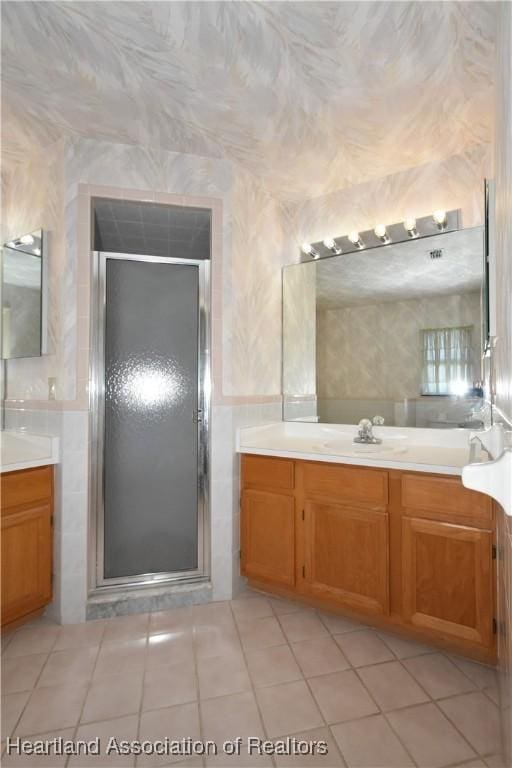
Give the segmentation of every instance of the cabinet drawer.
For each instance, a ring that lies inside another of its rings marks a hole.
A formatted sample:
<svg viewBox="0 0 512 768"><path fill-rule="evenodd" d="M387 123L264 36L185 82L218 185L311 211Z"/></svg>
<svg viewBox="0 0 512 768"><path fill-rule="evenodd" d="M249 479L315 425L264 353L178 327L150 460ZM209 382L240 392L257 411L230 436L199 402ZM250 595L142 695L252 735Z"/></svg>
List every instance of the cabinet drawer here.
<svg viewBox="0 0 512 768"><path fill-rule="evenodd" d="M477 492L464 488L460 479L455 477L435 477L403 473L401 487L402 501L402 507L408 510L414 510L414 517L438 517L449 522L461 522L480 525L484 527L491 527L492 519L492 503L490 498Z"/></svg>
<svg viewBox="0 0 512 768"><path fill-rule="evenodd" d="M243 455L242 460L242 484L245 486L251 486L290 490L294 489L294 463L292 460L261 456L249 455Z"/></svg>
<svg viewBox="0 0 512 768"><path fill-rule="evenodd" d="M386 471L375 470L357 467L342 466L324 463L302 462L301 467L303 487L306 496L317 495L339 501L345 501L377 506L387 506L388 500L388 476Z"/></svg>
<svg viewBox="0 0 512 768"><path fill-rule="evenodd" d="M3 512L7 508L31 503L32 502L51 499L52 493L52 467L46 466L16 471L2 474L1 479L2 500L1 504Z"/></svg>

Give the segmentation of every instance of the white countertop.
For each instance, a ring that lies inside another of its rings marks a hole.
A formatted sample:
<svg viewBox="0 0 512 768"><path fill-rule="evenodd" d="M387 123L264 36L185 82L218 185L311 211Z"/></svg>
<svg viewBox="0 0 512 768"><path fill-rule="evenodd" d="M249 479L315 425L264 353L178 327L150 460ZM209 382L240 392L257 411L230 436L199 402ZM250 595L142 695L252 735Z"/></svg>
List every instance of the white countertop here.
<svg viewBox="0 0 512 768"><path fill-rule="evenodd" d="M469 430L459 429L440 429L385 427L375 427L373 431L375 436L382 439L382 445L360 445L352 443L358 429L356 425L344 425L290 422L280 422L263 426L242 428L237 431L237 452L327 462L454 475L462 475L462 468L470 462ZM472 457L473 461L489 457L478 453Z"/></svg>
<svg viewBox="0 0 512 768"><path fill-rule="evenodd" d="M4 473L24 469L58 463L59 459L59 438L54 436L39 434L33 434L21 431L4 430L0 434L0 473Z"/></svg>

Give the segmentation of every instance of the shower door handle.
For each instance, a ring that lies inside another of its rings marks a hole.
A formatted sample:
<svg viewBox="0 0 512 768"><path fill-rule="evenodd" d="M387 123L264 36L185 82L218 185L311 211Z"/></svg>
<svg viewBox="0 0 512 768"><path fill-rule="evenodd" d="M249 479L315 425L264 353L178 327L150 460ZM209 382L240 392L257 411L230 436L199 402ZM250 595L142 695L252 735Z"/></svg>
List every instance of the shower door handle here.
<svg viewBox="0 0 512 768"><path fill-rule="evenodd" d="M193 414L192 419L195 423L199 423L202 422L202 413L203 413L202 409L198 409L193 411Z"/></svg>

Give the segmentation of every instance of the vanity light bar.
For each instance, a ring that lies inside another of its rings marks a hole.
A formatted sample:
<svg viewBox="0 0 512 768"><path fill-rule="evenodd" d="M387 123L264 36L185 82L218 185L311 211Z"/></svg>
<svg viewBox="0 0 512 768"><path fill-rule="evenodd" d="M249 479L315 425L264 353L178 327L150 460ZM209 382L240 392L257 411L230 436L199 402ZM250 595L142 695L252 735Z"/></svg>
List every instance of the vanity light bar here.
<svg viewBox="0 0 512 768"><path fill-rule="evenodd" d="M444 232L459 230L461 226L460 209L449 210L436 210L431 214L417 219L410 217L405 218L402 222L389 225L377 224L374 229L359 232L355 230L344 236L332 237L327 237L322 241L303 244L301 248L304 260L317 259L335 255L345 254L379 247L393 243L405 242L411 239L429 237Z"/></svg>

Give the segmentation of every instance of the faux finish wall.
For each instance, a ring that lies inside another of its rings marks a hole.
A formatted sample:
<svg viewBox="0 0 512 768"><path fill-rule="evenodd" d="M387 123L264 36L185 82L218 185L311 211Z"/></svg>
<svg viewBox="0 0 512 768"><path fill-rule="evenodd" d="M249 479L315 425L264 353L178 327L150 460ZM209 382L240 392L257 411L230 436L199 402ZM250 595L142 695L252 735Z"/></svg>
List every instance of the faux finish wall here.
<svg viewBox="0 0 512 768"><path fill-rule="evenodd" d="M500 413L496 416L503 419L507 429L512 429L512 3L500 2L498 31L496 78L496 143L495 147L496 185L496 311L497 333L495 356L496 400ZM500 674L500 698L505 756L503 765L510 766L512 762L512 575L512 520L497 509L498 557L498 650Z"/></svg>
<svg viewBox="0 0 512 768"><path fill-rule="evenodd" d="M361 231L372 228L378 223L390 224L403 221L407 217L419 218L437 209L462 209L463 227L472 227L483 223L484 189L484 178L492 176L492 149L490 144L483 143L460 154L451 156L443 160L429 163L361 184L345 188L327 195L307 200L301 204L286 206L287 229L295 241L295 253L298 260L301 243L318 241L330 236L334 237L345 234L355 229Z"/></svg>

